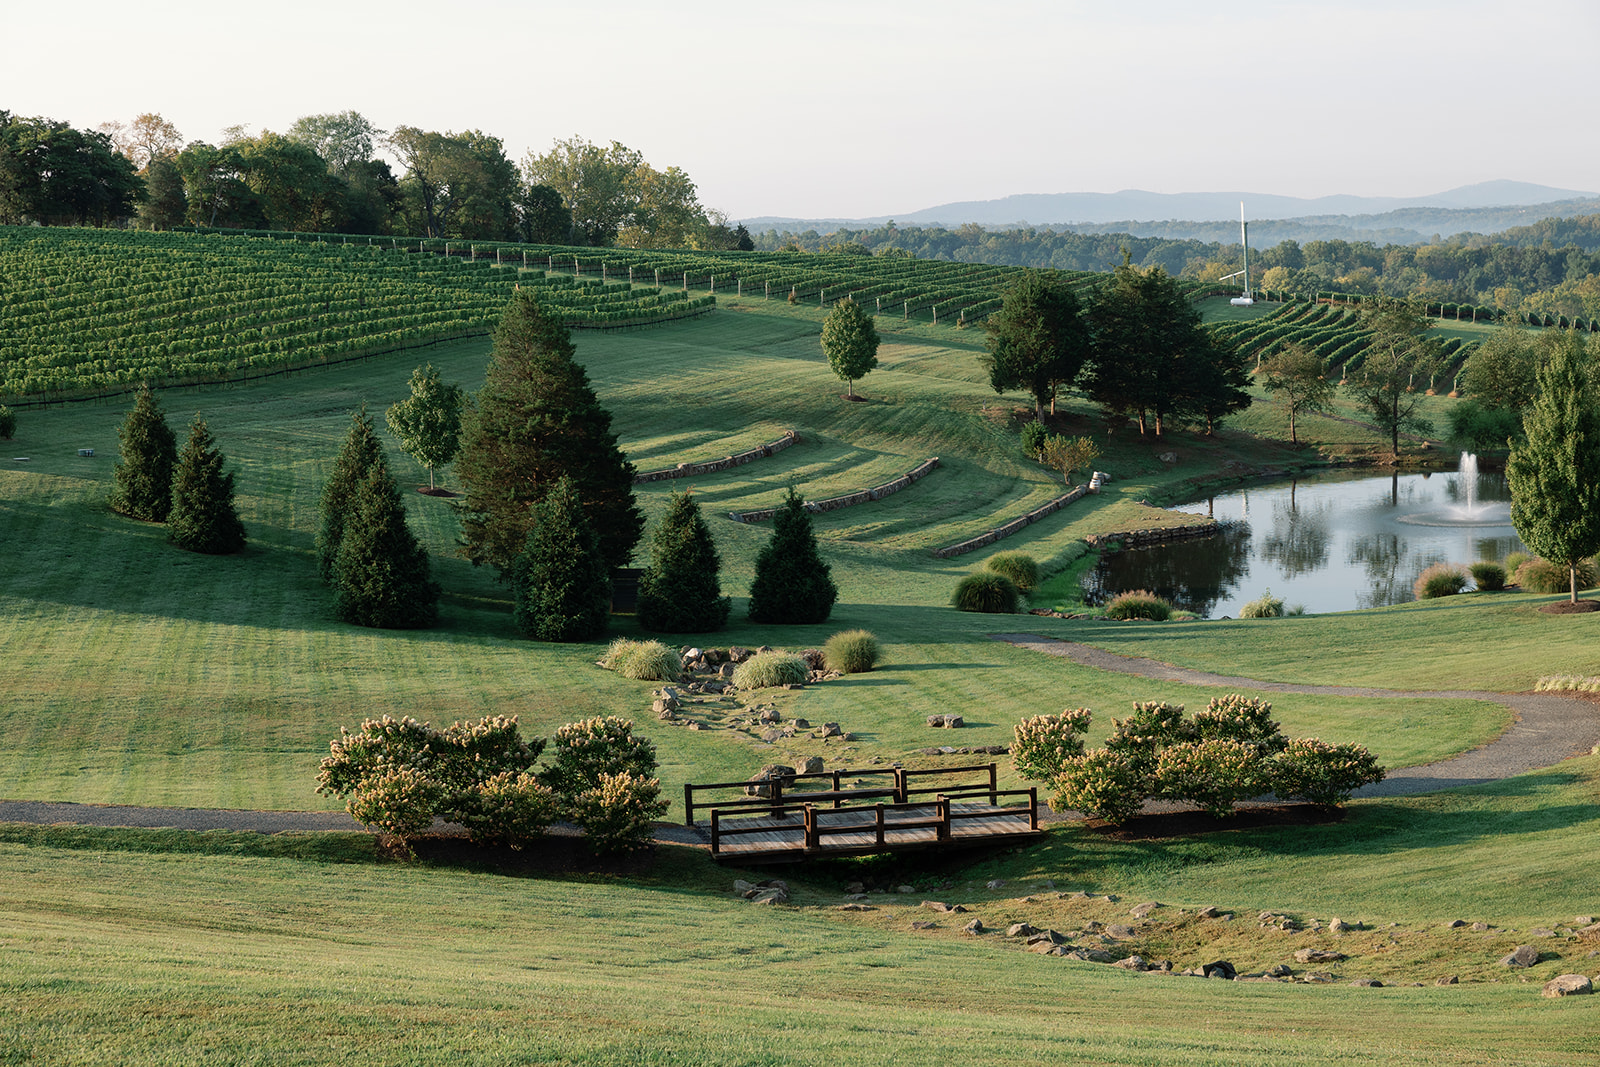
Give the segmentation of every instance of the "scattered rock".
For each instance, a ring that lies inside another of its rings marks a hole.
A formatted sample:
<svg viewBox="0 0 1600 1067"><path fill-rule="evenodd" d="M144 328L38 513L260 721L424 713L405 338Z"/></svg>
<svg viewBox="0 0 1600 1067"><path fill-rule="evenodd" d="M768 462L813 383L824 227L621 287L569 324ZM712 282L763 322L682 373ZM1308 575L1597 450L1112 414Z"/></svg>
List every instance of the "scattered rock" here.
<svg viewBox="0 0 1600 1067"><path fill-rule="evenodd" d="M1594 924L1597 921L1593 915L1576 916L1572 923L1577 926L1586 926Z"/></svg>
<svg viewBox="0 0 1600 1067"><path fill-rule="evenodd" d="M1128 940L1136 938L1140 935L1137 930L1130 926L1121 924L1113 924L1105 928L1105 934L1109 937L1116 940Z"/></svg>
<svg viewBox="0 0 1600 1067"><path fill-rule="evenodd" d="M1384 985L1381 981L1369 978L1353 979L1349 984L1356 987L1375 988L1380 988Z"/></svg>
<svg viewBox="0 0 1600 1067"><path fill-rule="evenodd" d="M761 739L768 744L776 742L784 737L783 731L775 729L770 729L762 732Z"/></svg>
<svg viewBox="0 0 1600 1067"><path fill-rule="evenodd" d="M1236 969L1229 961L1219 960L1204 964L1200 968L1205 978L1217 978L1232 980L1237 977Z"/></svg>
<svg viewBox="0 0 1600 1067"><path fill-rule="evenodd" d="M781 720L781 716L777 709L773 708L762 708L758 715L758 720L764 724L778 724Z"/></svg>
<svg viewBox="0 0 1600 1067"><path fill-rule="evenodd" d="M962 905L952 905L944 902L932 901L923 901L921 906L942 913L963 913L968 910Z"/></svg>
<svg viewBox="0 0 1600 1067"><path fill-rule="evenodd" d="M1135 971L1143 972L1151 969L1150 964L1141 956L1136 954L1116 961L1112 965Z"/></svg>
<svg viewBox="0 0 1600 1067"><path fill-rule="evenodd" d="M1292 969L1285 964L1280 963L1269 968L1264 972L1267 977L1277 978L1292 977L1293 973Z"/></svg>
<svg viewBox="0 0 1600 1067"><path fill-rule="evenodd" d="M896 892L900 894L910 894L915 892L915 888L910 885L901 885L897 887Z"/></svg>
<svg viewBox="0 0 1600 1067"><path fill-rule="evenodd" d="M1203 919L1211 919L1218 918L1221 913L1215 906L1208 906L1200 909L1197 913L1197 917Z"/></svg>
<svg viewBox="0 0 1600 1067"><path fill-rule="evenodd" d="M1469 925L1463 920L1457 919L1449 923L1447 928L1452 929L1456 929Z"/></svg>
<svg viewBox="0 0 1600 1067"><path fill-rule="evenodd" d="M1483 922L1474 922L1471 927L1472 931L1477 932L1488 932L1491 928L1490 924Z"/></svg>
<svg viewBox="0 0 1600 1067"><path fill-rule="evenodd" d="M1294 953L1294 959L1301 964L1314 963L1326 963L1342 961L1348 958L1345 954L1336 951L1310 948L1305 948Z"/></svg>
<svg viewBox="0 0 1600 1067"><path fill-rule="evenodd" d="M911 929L916 930L929 930L938 928L939 924L934 921L913 921L911 924Z"/></svg>
<svg viewBox="0 0 1600 1067"><path fill-rule="evenodd" d="M1349 932L1353 927L1337 917L1331 919L1328 925L1328 929L1332 932L1337 933L1342 933Z"/></svg>
<svg viewBox="0 0 1600 1067"><path fill-rule="evenodd" d="M1529 937L1548 938L1556 936L1556 931L1545 928L1536 928L1529 931Z"/></svg>
<svg viewBox="0 0 1600 1067"><path fill-rule="evenodd" d="M1574 995L1592 994L1594 988L1591 981L1587 976L1576 974L1564 974L1552 979L1543 985L1542 996L1553 998Z"/></svg>
<svg viewBox="0 0 1600 1067"><path fill-rule="evenodd" d="M1538 962L1539 954L1537 949L1530 945L1521 945L1511 953L1500 960L1501 965L1516 968L1525 968L1533 965Z"/></svg>
<svg viewBox="0 0 1600 1067"><path fill-rule="evenodd" d="M928 715L926 720L929 727L938 728L960 728L964 726L964 718L958 714Z"/></svg>
<svg viewBox="0 0 1600 1067"><path fill-rule="evenodd" d="M1029 951L1039 954L1058 956L1065 956L1071 954L1069 950L1064 947L1048 941L1030 941L1028 945Z"/></svg>
<svg viewBox="0 0 1600 1067"><path fill-rule="evenodd" d="M1584 925L1574 933L1581 939L1586 940L1600 940L1600 923L1592 923Z"/></svg>
<svg viewBox="0 0 1600 1067"><path fill-rule="evenodd" d="M1457 975L1451 974L1436 979L1435 985L1440 986L1456 985L1460 983Z"/></svg>
<svg viewBox="0 0 1600 1067"><path fill-rule="evenodd" d="M986 883L986 889L995 890L1002 888L1005 884L1004 880L994 879Z"/></svg>
<svg viewBox="0 0 1600 1067"><path fill-rule="evenodd" d="M810 729L810 725L809 721L803 718L795 718L792 722L793 726L798 729L805 730Z"/></svg>
<svg viewBox="0 0 1600 1067"><path fill-rule="evenodd" d="M1051 945L1061 945L1066 943L1067 939L1055 930L1034 931L1027 939L1028 946L1032 946L1042 943L1047 943Z"/></svg>
<svg viewBox="0 0 1600 1067"><path fill-rule="evenodd" d="M1336 981L1335 977L1332 973L1317 971L1308 971L1301 978L1301 983L1312 984L1326 984Z"/></svg>
<svg viewBox="0 0 1600 1067"><path fill-rule="evenodd" d="M868 899L868 894L864 892L852 894L847 895L846 900L852 900L863 901Z"/></svg>
<svg viewBox="0 0 1600 1067"><path fill-rule="evenodd" d="M799 764L796 769L797 773L810 774L821 773L825 768L823 758L813 756L804 758Z"/></svg>
<svg viewBox="0 0 1600 1067"><path fill-rule="evenodd" d="M1137 905L1130 910L1130 915L1135 918L1142 919L1146 918L1152 912L1164 906L1158 902L1151 901Z"/></svg>
<svg viewBox="0 0 1600 1067"><path fill-rule="evenodd" d="M820 738L839 737L844 733L837 722L832 723L825 723L814 735Z"/></svg>
<svg viewBox="0 0 1600 1067"><path fill-rule="evenodd" d="M770 784L775 779L787 781L792 778L796 772L794 767L785 765L766 765L748 780L751 784L746 786L746 795L754 797L766 797L771 795Z"/></svg>
<svg viewBox="0 0 1600 1067"><path fill-rule="evenodd" d="M984 934L986 930L982 920L977 917L970 921L962 928L962 932L974 936Z"/></svg>
<svg viewBox="0 0 1600 1067"><path fill-rule="evenodd" d="M865 912L878 910L875 906L869 904L859 903L848 903L837 906L837 910L855 912Z"/></svg>
<svg viewBox="0 0 1600 1067"><path fill-rule="evenodd" d="M866 887L864 883L858 881L847 884L844 888L845 895L861 894L866 892Z"/></svg>
<svg viewBox="0 0 1600 1067"><path fill-rule="evenodd" d="M1006 932L1006 937L1021 937L1030 938L1039 933L1037 928L1026 922L1014 923L1007 927Z"/></svg>

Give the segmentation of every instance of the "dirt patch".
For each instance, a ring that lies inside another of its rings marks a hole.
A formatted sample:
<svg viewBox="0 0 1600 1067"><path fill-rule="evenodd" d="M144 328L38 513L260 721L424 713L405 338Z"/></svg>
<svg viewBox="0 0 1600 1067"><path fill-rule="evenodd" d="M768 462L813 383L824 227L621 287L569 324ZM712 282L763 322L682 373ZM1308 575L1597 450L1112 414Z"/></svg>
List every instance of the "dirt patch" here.
<svg viewBox="0 0 1600 1067"><path fill-rule="evenodd" d="M433 497L446 498L458 498L460 494L442 487L436 487L418 486L416 491L420 494Z"/></svg>
<svg viewBox="0 0 1600 1067"><path fill-rule="evenodd" d="M840 394L839 398L845 401L858 403L867 401L867 397L860 395Z"/></svg>
<svg viewBox="0 0 1600 1067"><path fill-rule="evenodd" d="M1575 602L1569 600L1555 602L1540 606L1538 610L1542 613L1557 615L1590 613L1596 611L1600 611L1600 600L1579 600Z"/></svg>
<svg viewBox="0 0 1600 1067"><path fill-rule="evenodd" d="M1222 831L1329 824L1342 821L1345 815L1343 808L1309 804L1288 804L1284 805L1262 805L1239 808L1231 817L1219 819L1197 810L1143 813L1118 826L1095 818L1087 820L1081 825L1112 840L1125 841L1155 840L1203 835Z"/></svg>

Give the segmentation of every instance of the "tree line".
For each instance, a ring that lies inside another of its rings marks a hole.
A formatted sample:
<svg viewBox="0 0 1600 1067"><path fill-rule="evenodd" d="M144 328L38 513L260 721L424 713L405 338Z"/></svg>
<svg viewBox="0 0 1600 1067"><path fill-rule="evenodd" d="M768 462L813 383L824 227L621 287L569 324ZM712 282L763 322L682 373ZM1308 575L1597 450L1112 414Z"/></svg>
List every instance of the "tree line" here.
<svg viewBox="0 0 1600 1067"><path fill-rule="evenodd" d="M1411 245L1342 240L1286 241L1251 251L1253 281L1266 289L1310 293L1322 290L1491 306L1507 310L1592 319L1600 314L1600 215L1547 221L1494 236L1462 233L1442 242ZM1046 229L989 230L972 223L951 230L940 227L899 227L892 223L861 230L844 228L828 234L766 231L753 238L762 251L852 252L1071 271L1108 271L1127 254L1133 264L1185 279L1214 280L1242 269L1240 244L1104 233L1057 232Z"/></svg>
<svg viewBox="0 0 1600 1067"><path fill-rule="evenodd" d="M654 168L636 151L616 142L600 146L575 136L515 163L506 156L501 139L478 130L440 132L405 125L382 131L356 111L302 116L285 133L230 128L217 144L186 140L175 126L154 112L83 131L49 118L18 116L0 109L0 222L54 225L133 225L157 229L192 226L510 241L570 245L718 249L753 248L747 231L700 202L696 185L680 167ZM384 153L399 162L398 174Z"/></svg>

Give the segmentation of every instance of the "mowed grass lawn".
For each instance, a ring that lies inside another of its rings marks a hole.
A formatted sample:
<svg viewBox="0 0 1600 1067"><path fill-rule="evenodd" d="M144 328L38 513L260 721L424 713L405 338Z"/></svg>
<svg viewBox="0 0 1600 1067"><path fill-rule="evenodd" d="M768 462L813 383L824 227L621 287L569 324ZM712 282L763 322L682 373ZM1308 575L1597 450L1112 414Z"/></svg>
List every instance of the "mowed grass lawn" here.
<svg viewBox="0 0 1600 1067"><path fill-rule="evenodd" d="M481 383L487 341L409 352L237 388L169 390L162 401L179 433L195 411L205 416L232 463L251 544L239 557L206 557L172 549L161 528L124 519L105 508L126 401L24 410L0 477L0 693L0 796L110 803L297 809L335 806L312 791L316 765L339 728L382 713L440 722L515 713L532 734L590 715L626 714L658 743L669 797L683 781L739 778L774 760L819 753L833 766L918 757L920 747L952 740L925 728L926 715L960 711L969 722L960 744L1006 744L1018 718L1083 705L1100 712L1097 736L1136 699L1206 702L1214 693L1111 676L989 641L991 631L1027 628L1094 639L1174 633L1229 649L1210 624L1175 630L1074 628L1050 621L965 615L947 608L953 584L988 553L938 561L929 549L965 538L1052 498L1062 483L1021 455L1010 414L1017 401L989 390L971 332L938 345L916 336L886 341L880 368L859 385L868 403L845 404L817 346L818 319L766 313L757 306L645 332L577 335L579 350L627 448L643 469L736 451L794 428L804 441L774 457L709 477L643 486L639 499L653 519L674 490L692 489L707 514L723 557L723 585L738 601L729 630L681 642L812 647L840 628L868 627L884 642L887 662L879 672L774 698L784 714L840 723L857 741L760 743L742 730L682 731L648 720L649 686L595 668L601 645L541 646L514 634L506 588L453 555L458 527L447 501L407 493L411 523L434 552L436 576L446 590L441 627L420 633L364 630L337 622L315 572L313 547L321 482L355 409L364 402L381 426L383 409L404 396L411 367L428 360L471 389ZM841 588L841 602L825 627L758 627L744 619L742 597L771 526L732 523L724 512L773 504L790 483L812 498L880 483L933 456L944 466L888 500L819 516L816 525ZM1287 731L1366 743L1390 766L1429 761L1482 742L1505 725L1503 709L1471 701L1424 704L1308 698L1277 702ZM1001 545L1049 558L1082 533L1171 521L1138 500L1220 461L1228 441L1181 438L1188 461L1171 470L1146 442L1108 445L1117 490L1076 504ZM424 473L395 449L390 460L404 482ZM618 619L617 633L638 636L630 620Z"/></svg>

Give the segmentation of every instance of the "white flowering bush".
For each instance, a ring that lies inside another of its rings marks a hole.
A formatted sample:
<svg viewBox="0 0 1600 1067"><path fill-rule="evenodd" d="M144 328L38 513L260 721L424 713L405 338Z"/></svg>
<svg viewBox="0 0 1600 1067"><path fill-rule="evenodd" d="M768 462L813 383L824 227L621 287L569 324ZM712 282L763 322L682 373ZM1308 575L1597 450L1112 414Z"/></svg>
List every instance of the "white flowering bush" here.
<svg viewBox="0 0 1600 1067"><path fill-rule="evenodd" d="M1125 753L1103 748L1086 751L1083 755L1067 759L1052 782L1053 790L1049 805L1056 811L1073 810L1114 823L1123 823L1139 813L1151 786L1149 775L1138 760Z"/></svg>
<svg viewBox="0 0 1600 1067"><path fill-rule="evenodd" d="M1358 744L1330 744L1315 738L1290 740L1282 754L1273 762L1273 792L1282 799L1298 799L1317 804L1336 805L1347 802L1353 789L1385 779L1386 772L1365 747Z"/></svg>
<svg viewBox="0 0 1600 1067"><path fill-rule="evenodd" d="M1271 776L1268 764L1254 745L1236 740L1213 739L1178 743L1162 750L1156 761L1154 795L1162 799L1190 801L1214 817L1221 818L1234 814L1234 803L1271 791Z"/></svg>
<svg viewBox="0 0 1600 1067"><path fill-rule="evenodd" d="M457 820L465 826L474 841L481 844L503 844L515 849L544 835L560 813L560 800L553 789L539 782L531 773L506 771L487 779L474 791L472 803L463 807Z"/></svg>
<svg viewBox="0 0 1600 1067"><path fill-rule="evenodd" d="M1106 743L1107 749L1120 753L1149 770L1153 770L1154 761L1160 749L1166 745L1192 739L1191 725L1184 718L1185 706L1158 702L1134 702L1134 714L1124 720L1112 719L1112 732Z"/></svg>
<svg viewBox="0 0 1600 1067"><path fill-rule="evenodd" d="M630 774L643 777L651 776L658 765L653 741L632 736L633 721L617 716L607 716L578 721L561 726L554 735L554 761L540 773L540 780L569 802L585 791L597 787L605 775Z"/></svg>
<svg viewBox="0 0 1600 1067"><path fill-rule="evenodd" d="M1269 702L1239 694L1228 694L1210 701L1205 710L1194 715L1188 731L1194 741L1231 740L1251 745L1262 758L1282 752L1288 743L1281 733L1280 724L1271 718L1272 706Z"/></svg>
<svg viewBox="0 0 1600 1067"><path fill-rule="evenodd" d="M659 779L623 772L615 774L602 774L596 786L582 792L572 799L570 809L574 819L583 829L590 847L595 853L603 855L635 850L649 845L653 832L653 822L666 814L669 802L661 797Z"/></svg>
<svg viewBox="0 0 1600 1067"><path fill-rule="evenodd" d="M1088 708L1068 709L1057 715L1044 715L1022 720L1014 728L1014 738L1011 753L1014 767L1024 778L1046 782L1060 774L1067 760L1083 755L1084 749L1081 735L1087 733L1093 717Z"/></svg>
<svg viewBox="0 0 1600 1067"><path fill-rule="evenodd" d="M432 827L436 807L443 792L438 783L421 771L410 767L392 767L362 781L350 792L347 808L352 816L365 825L374 826L389 834L404 838L424 833Z"/></svg>

